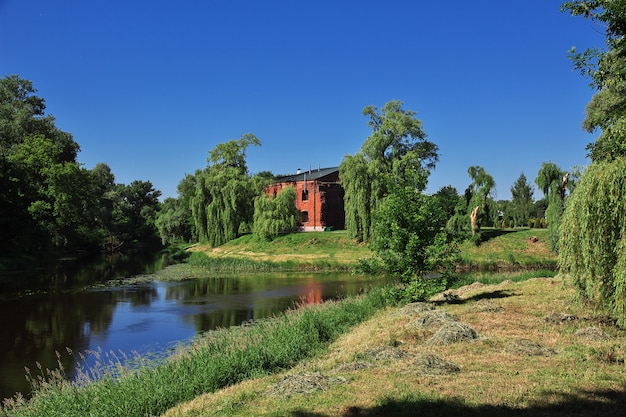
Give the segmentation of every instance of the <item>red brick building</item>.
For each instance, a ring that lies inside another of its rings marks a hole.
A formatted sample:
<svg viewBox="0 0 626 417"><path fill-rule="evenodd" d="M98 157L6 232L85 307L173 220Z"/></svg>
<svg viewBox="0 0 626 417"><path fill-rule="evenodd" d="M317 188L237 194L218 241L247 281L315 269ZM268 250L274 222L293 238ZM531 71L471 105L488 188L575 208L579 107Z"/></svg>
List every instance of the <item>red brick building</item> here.
<svg viewBox="0 0 626 417"><path fill-rule="evenodd" d="M335 229L345 229L344 191L340 183L338 167L304 171L299 171L295 174L286 176L276 179L275 183L267 188L267 194L276 196L284 187L294 187L296 191L296 205L301 215L301 226L304 231L324 230L328 228Z"/></svg>

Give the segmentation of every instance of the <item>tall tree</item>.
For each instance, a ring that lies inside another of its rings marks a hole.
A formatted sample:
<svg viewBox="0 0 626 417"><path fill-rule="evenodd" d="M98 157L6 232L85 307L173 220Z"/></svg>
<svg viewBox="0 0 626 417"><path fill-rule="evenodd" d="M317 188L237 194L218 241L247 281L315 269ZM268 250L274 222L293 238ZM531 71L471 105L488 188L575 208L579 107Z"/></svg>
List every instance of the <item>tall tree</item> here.
<svg viewBox="0 0 626 417"><path fill-rule="evenodd" d="M162 193L158 190L155 190L151 182L147 181L135 180L128 185L120 184L116 184L114 201L113 220L117 238L122 242L136 244L149 243L158 238L158 232L155 224L160 205L158 199Z"/></svg>
<svg viewBox="0 0 626 417"><path fill-rule="evenodd" d="M477 166L469 166L468 173L472 181L469 187L471 197L468 208L472 233L477 243L480 242L480 229L483 223L489 220L495 212L493 199L489 197L495 187L495 182L493 178L483 167Z"/></svg>
<svg viewBox="0 0 626 417"><path fill-rule="evenodd" d="M245 158L247 148L251 145L258 146L262 143L257 137L251 134L245 134L239 139L220 144L209 152L208 165L206 169L196 175L197 179L196 192L191 201L192 214L198 234L199 240L212 246L219 246L237 237L242 231L251 229L254 212L254 199L258 192L256 185L249 176Z"/></svg>
<svg viewBox="0 0 626 417"><path fill-rule="evenodd" d="M533 190L531 185L527 181L527 179L523 171L510 189L512 197L510 208L512 209L511 217L513 218L514 223L516 227L527 226L529 222L531 212L533 209Z"/></svg>
<svg viewBox="0 0 626 417"><path fill-rule="evenodd" d="M559 264L561 271L570 275L581 296L598 302L622 326L626 326L626 216L624 212L626 201L626 184L624 180L626 169L626 36L626 2L622 0L580 0L563 3L562 9L576 16L582 16L600 24L605 30L605 48L589 49L581 53L571 52L575 67L591 78L591 86L598 90L587 107L587 115L583 125L589 132L600 128L601 132L596 142L588 145L592 163L582 175L578 185L568 199L562 221L560 237Z"/></svg>
<svg viewBox="0 0 626 417"><path fill-rule="evenodd" d="M548 236L550 247L553 251L558 252L559 246L559 231L564 205L565 193L569 179L569 175L552 162L544 162L538 172L535 182L543 193L548 203L545 213L546 221L549 232Z"/></svg>
<svg viewBox="0 0 626 417"><path fill-rule="evenodd" d="M441 187L434 195L439 201L442 208L446 214L448 220L453 216L455 212L455 208L459 202L460 197L456 188L451 185L446 185L448 186Z"/></svg>
<svg viewBox="0 0 626 417"><path fill-rule="evenodd" d="M577 0L563 3L561 8L575 16L581 16L596 23L605 30L605 48L590 48L578 53L574 47L569 53L576 68L591 79L591 86L598 91L587 106L583 127L590 132L601 130L601 134L594 143L590 143L587 148L592 161L609 160L626 156L626 17L626 6L623 0Z"/></svg>
<svg viewBox="0 0 626 417"><path fill-rule="evenodd" d="M361 241L369 241L372 222L372 213L388 193L388 184L405 173L433 169L438 159L437 146L426 139L427 136L422 127L422 122L415 117L416 112L402 109L402 102L394 100L385 104L382 109L367 105L363 110L363 115L369 117L368 125L372 130L372 134L366 139L361 148L355 155L345 157L340 166L340 176L345 192L346 227L351 236ZM415 184L416 188L423 189L426 184ZM419 181L426 181L427 176L421 176Z"/></svg>
<svg viewBox="0 0 626 417"><path fill-rule="evenodd" d="M258 237L264 240L272 240L280 234L293 231L299 223L299 213L295 205L296 199L296 193L294 187L287 187L280 191L276 197L271 197L263 193L255 199L255 205L253 231Z"/></svg>

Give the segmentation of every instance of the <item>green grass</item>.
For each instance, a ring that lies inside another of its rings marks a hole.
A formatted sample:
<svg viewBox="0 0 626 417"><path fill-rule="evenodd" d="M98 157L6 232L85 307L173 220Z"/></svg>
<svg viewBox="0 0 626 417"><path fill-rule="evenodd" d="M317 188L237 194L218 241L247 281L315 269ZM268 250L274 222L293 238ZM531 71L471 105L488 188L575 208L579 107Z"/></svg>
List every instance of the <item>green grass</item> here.
<svg viewBox="0 0 626 417"><path fill-rule="evenodd" d="M254 378L292 367L302 360L314 355L355 325L369 318L385 304L379 292L373 292L365 296L290 311L272 320L262 321L250 326L211 332L197 342L187 351L175 356L166 363L155 367L147 366L135 370L106 373L97 381L87 381L77 385L63 381L59 376L51 382L45 383L29 402L6 402L0 413L2 417L25 416L107 416L158 416L174 405L190 400L201 394L215 391L250 378Z"/></svg>
<svg viewBox="0 0 626 417"><path fill-rule="evenodd" d="M484 229L482 233L485 240L478 246L468 241L460 245L461 255L461 265L469 269L487 270L546 269L555 269L557 260L556 254L550 251L547 244L548 236L548 229ZM536 243L530 240L533 236L537 238Z"/></svg>
<svg viewBox="0 0 626 417"><path fill-rule="evenodd" d="M212 248L196 244L191 250L205 252L210 258L227 258L246 259L261 262L269 262L271 266L279 265L287 260L295 263L286 265L292 268L294 264L312 268L321 266L333 268L344 268L356 264L360 258L369 257L373 254L366 245L360 244L353 239L349 238L346 231L334 231L332 232L317 232L297 233L282 235L271 241L265 241L258 238L254 235L245 235L216 248Z"/></svg>
<svg viewBox="0 0 626 417"><path fill-rule="evenodd" d="M212 248L196 245L190 250L206 254L206 257L193 253L188 263L203 266L205 270L217 273L325 270L347 270L357 267L360 259L366 259L374 255L368 246L349 238L346 231L334 231L332 232L318 232L298 233L283 235L271 241L263 241L252 235L245 235L217 248ZM487 228L482 231L484 241L478 247L469 241L460 245L461 252L459 266L471 270L497 270L556 269L556 255L549 250L547 244L547 229L491 229ZM529 241L532 236L538 237L537 243Z"/></svg>

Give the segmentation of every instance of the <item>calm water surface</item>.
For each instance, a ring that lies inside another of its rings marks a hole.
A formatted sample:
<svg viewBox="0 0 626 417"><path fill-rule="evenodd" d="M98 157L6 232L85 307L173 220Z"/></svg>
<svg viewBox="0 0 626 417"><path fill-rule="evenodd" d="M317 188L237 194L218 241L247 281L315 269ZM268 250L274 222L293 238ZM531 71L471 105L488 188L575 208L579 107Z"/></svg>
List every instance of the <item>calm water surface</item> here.
<svg viewBox="0 0 626 417"><path fill-rule="evenodd" d="M366 277L347 274L281 274L197 279L178 283L151 282L146 284L99 288L93 286L111 279L152 272L164 266L165 260L159 258L120 257L105 259L80 267L58 268L18 280L23 283L22 288L14 284L15 279L0 282L0 314L4 321L0 329L0 399L11 396L18 392L29 393L30 387L24 376L26 366L36 375L39 371L37 363L44 369L58 369L57 351L68 376L72 376L81 368L93 366L98 356L106 359L113 352L118 356L124 353L130 356L136 353L143 356L160 356L199 333L272 316L299 303L317 303L323 300L356 294L383 283ZM78 361L78 352L101 352Z"/></svg>

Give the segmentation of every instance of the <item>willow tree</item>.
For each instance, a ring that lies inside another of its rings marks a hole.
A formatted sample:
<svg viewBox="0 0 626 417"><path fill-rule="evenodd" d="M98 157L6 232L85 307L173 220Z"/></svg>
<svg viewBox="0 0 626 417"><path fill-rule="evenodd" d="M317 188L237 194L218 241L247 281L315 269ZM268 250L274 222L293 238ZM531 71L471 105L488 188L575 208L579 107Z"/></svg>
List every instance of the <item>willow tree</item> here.
<svg viewBox="0 0 626 417"><path fill-rule="evenodd" d="M495 187L495 182L493 178L483 167L477 166L470 166L468 169L468 174L473 182L465 189L464 196L460 197L455 208L455 213L447 224L448 228L462 235L469 235L470 231L472 240L477 244L481 243L480 227L490 219L491 214L495 213L495 204L491 196L492 192Z"/></svg>
<svg viewBox="0 0 626 417"><path fill-rule="evenodd" d="M191 201L192 214L200 242L216 247L234 239L243 231L251 227L253 219L254 208L253 203L258 191L255 186L255 182L250 178L245 160L246 150L250 145L259 146L261 141L253 134L245 134L239 139L219 144L209 152L208 165L206 169L196 174L196 191Z"/></svg>
<svg viewBox="0 0 626 417"><path fill-rule="evenodd" d="M493 202L489 197L495 187L495 182L493 178L483 167L477 166L469 166L468 173L472 181L469 187L471 195L472 196L468 207L469 211L472 234L479 243L480 237L480 229L482 224L490 218L490 214L494 212L492 208Z"/></svg>
<svg viewBox="0 0 626 417"><path fill-rule="evenodd" d="M569 274L580 294L589 299L597 301L618 320L621 326L626 326L626 212L624 208L626 204L626 158L619 158L612 161L603 161L595 162L585 171L573 193L569 197L563 217L560 238L559 265L561 272Z"/></svg>
<svg viewBox="0 0 626 417"><path fill-rule="evenodd" d="M544 162L538 172L535 182L544 195L548 203L545 214L548 233L549 244L552 251L558 252L559 246L559 232L564 205L565 195L569 174L563 171L553 162Z"/></svg>
<svg viewBox="0 0 626 417"><path fill-rule="evenodd" d="M299 217L299 212L295 205L296 201L296 192L294 187L287 187L283 189L274 197L263 194L259 196L255 199L253 233L263 240L271 240L279 235L279 234L294 231L298 225Z"/></svg>
<svg viewBox="0 0 626 417"><path fill-rule="evenodd" d="M593 163L585 170L567 203L561 226L560 240L559 265L562 272L569 273L581 296L599 301L602 306L617 319L620 325L626 325L626 220L625 216L626 194L626 110L626 24L625 4L623 0L580 0L564 3L561 9L577 16L582 16L595 22L605 29L605 48L588 49L580 53L571 51L575 67L591 78L591 86L598 90L588 105L583 127L590 132L600 130L600 135L595 142L586 146Z"/></svg>
<svg viewBox="0 0 626 417"><path fill-rule="evenodd" d="M371 135L366 139L361 148L355 155L345 157L340 166L340 176L345 193L344 202L346 217L346 228L351 236L360 241L369 241L371 237L372 215L389 191L388 185L408 172L433 169L438 159L437 146L426 139L427 136L422 127L422 122L415 117L416 113L402 108L402 102L394 100L385 104L382 109L367 105L363 110L363 115L369 117L368 125L372 130ZM415 184L417 188L422 184Z"/></svg>

